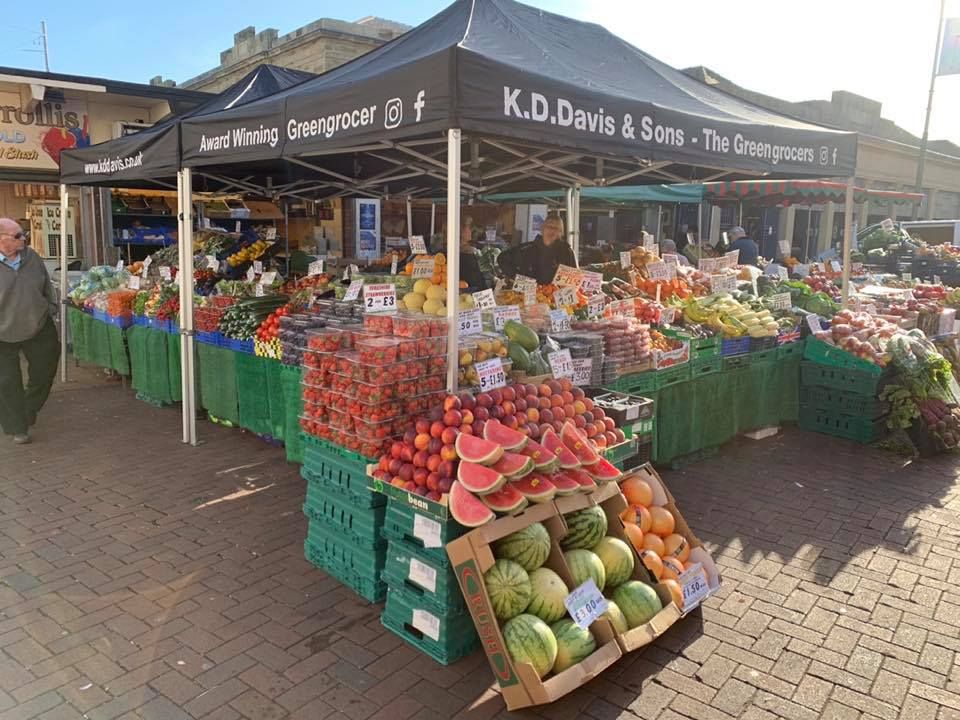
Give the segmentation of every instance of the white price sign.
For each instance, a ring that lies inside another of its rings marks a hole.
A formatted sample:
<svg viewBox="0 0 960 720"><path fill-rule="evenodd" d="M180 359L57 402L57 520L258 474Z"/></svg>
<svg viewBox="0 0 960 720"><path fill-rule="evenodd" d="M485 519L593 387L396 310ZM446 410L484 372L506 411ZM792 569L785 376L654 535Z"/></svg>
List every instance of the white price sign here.
<svg viewBox="0 0 960 720"><path fill-rule="evenodd" d="M573 362L568 348L554 352L549 355L549 362L552 371L553 377L557 379L564 378L571 378L573 374Z"/></svg>
<svg viewBox="0 0 960 720"><path fill-rule="evenodd" d="M608 610L608 602L591 578L571 592L564 600L564 604L571 618L582 629L586 629Z"/></svg>
<svg viewBox="0 0 960 720"><path fill-rule="evenodd" d="M425 548L437 548L442 546L441 533L441 526L439 522L415 512L414 517L413 535L422 542Z"/></svg>
<svg viewBox="0 0 960 720"><path fill-rule="evenodd" d="M606 299L604 295L599 293L590 297L588 301L587 311L588 317L592 318L599 317L603 315Z"/></svg>
<svg viewBox="0 0 960 720"><path fill-rule="evenodd" d="M789 280L789 273L788 268L782 266L778 266L777 271L779 280L785 282Z"/></svg>
<svg viewBox="0 0 960 720"><path fill-rule="evenodd" d="M537 304L536 290L535 286L534 288L526 287L523 292L524 300L524 306L529 306Z"/></svg>
<svg viewBox="0 0 960 720"><path fill-rule="evenodd" d="M415 558L410 558L408 578L425 589L434 592L436 591L437 575L437 571L432 567Z"/></svg>
<svg viewBox="0 0 960 720"><path fill-rule="evenodd" d="M712 293L736 293L738 289L737 282L737 278L735 275L722 274L718 275L711 275L709 279Z"/></svg>
<svg viewBox="0 0 960 720"><path fill-rule="evenodd" d="M277 275L277 271L267 271L269 272L264 272L261 276L260 282L266 286L272 286L275 281Z"/></svg>
<svg viewBox="0 0 960 720"><path fill-rule="evenodd" d="M579 358L573 360L573 368L572 381L574 385L581 386L590 385L592 376L592 366L593 362L592 358Z"/></svg>
<svg viewBox="0 0 960 720"><path fill-rule="evenodd" d="M582 274L580 270L576 268L564 265L559 265L552 282L556 286L567 286L575 288L580 286L582 279Z"/></svg>
<svg viewBox="0 0 960 720"><path fill-rule="evenodd" d="M239 220L235 222L235 233L240 235L241 231L241 223Z"/></svg>
<svg viewBox="0 0 960 720"><path fill-rule="evenodd" d="M520 293L525 293L531 289L535 292L537 287L537 281L533 278L521 275L517 275L514 279L513 284L513 290Z"/></svg>
<svg viewBox="0 0 960 720"><path fill-rule="evenodd" d="M838 273L842 272L842 265L836 260L830 260L830 264L833 271Z"/></svg>
<svg viewBox="0 0 960 720"><path fill-rule="evenodd" d="M647 264L646 267L650 280L672 280L676 278L676 271L677 265L674 263L668 263L663 260Z"/></svg>
<svg viewBox="0 0 960 720"><path fill-rule="evenodd" d="M905 272L903 273L902 274L902 280L906 282L912 282L912 274L909 272Z"/></svg>
<svg viewBox="0 0 960 720"><path fill-rule="evenodd" d="M473 293L473 298L476 306L482 310L496 307L496 302L493 290L489 289Z"/></svg>
<svg viewBox="0 0 960 720"><path fill-rule="evenodd" d="M679 582L681 586L684 604L683 609L685 613L689 612L700 604L710 593L710 589L704 572L700 563L696 563L688 567L679 577Z"/></svg>
<svg viewBox="0 0 960 720"><path fill-rule="evenodd" d="M350 284L343 298L344 301L353 301L357 299L363 287L363 280L353 280Z"/></svg>
<svg viewBox="0 0 960 720"><path fill-rule="evenodd" d="M434 258L415 258L412 273L412 278L415 279L431 278L434 273L435 263Z"/></svg>
<svg viewBox="0 0 960 720"><path fill-rule="evenodd" d="M655 239L653 235L645 231L642 231L642 235L643 243L644 248L648 250L652 250L656 251Z"/></svg>
<svg viewBox="0 0 960 720"><path fill-rule="evenodd" d="M263 265L262 261L258 260L254 260L252 264L254 272L257 274L263 274Z"/></svg>
<svg viewBox="0 0 960 720"><path fill-rule="evenodd" d="M396 275L398 268L398 258L397 254L393 253L391 257L391 275Z"/></svg>
<svg viewBox="0 0 960 720"><path fill-rule="evenodd" d="M215 255L206 255L205 257L208 269L216 271L219 269L219 262Z"/></svg>
<svg viewBox="0 0 960 720"><path fill-rule="evenodd" d="M475 368L478 374L480 390L485 392L497 388L502 387L506 385L506 375L500 358L494 358L492 359L475 363Z"/></svg>
<svg viewBox="0 0 960 720"><path fill-rule="evenodd" d="M141 270L141 274L143 277L147 277L148 270L152 263L153 262L152 257L148 256L143 262Z"/></svg>
<svg viewBox="0 0 960 720"><path fill-rule="evenodd" d="M124 263L123 259L121 259L117 262L115 270L118 272L122 271L124 267Z"/></svg>
<svg viewBox="0 0 960 720"><path fill-rule="evenodd" d="M458 318L458 326L460 335L469 335L478 333L482 331L482 314L480 310L471 310L459 313Z"/></svg>
<svg viewBox="0 0 960 720"><path fill-rule="evenodd" d="M783 257L789 257L792 249L790 241L786 240L780 240L778 245L780 252Z"/></svg>
<svg viewBox="0 0 960 720"><path fill-rule="evenodd" d="M494 308L494 329L497 331L502 331L507 321L512 320L516 322L520 322L520 310L518 306L514 305L508 305L506 306L498 306Z"/></svg>
<svg viewBox="0 0 960 720"><path fill-rule="evenodd" d="M791 293L779 293L770 297L770 308L774 310L789 310L792 306Z"/></svg>
<svg viewBox="0 0 960 720"><path fill-rule="evenodd" d="M140 290L140 282L141 278L135 275L131 275L128 280L128 288L132 290Z"/></svg>
<svg viewBox="0 0 960 720"><path fill-rule="evenodd" d="M724 269L724 258L701 258L698 262L698 269L705 274L713 274L720 270Z"/></svg>
<svg viewBox="0 0 960 720"><path fill-rule="evenodd" d="M561 310L551 310L549 314L551 326L551 331L555 333L560 333L569 332L571 329L570 315L564 310L560 309Z"/></svg>
<svg viewBox="0 0 960 720"><path fill-rule="evenodd" d="M723 260L726 267L730 268L734 267L739 264L739 249L735 249L725 253Z"/></svg>
<svg viewBox="0 0 960 720"><path fill-rule="evenodd" d="M324 271L324 260L317 260L312 262L308 266L308 276L316 276L322 274Z"/></svg>
<svg viewBox="0 0 960 720"><path fill-rule="evenodd" d="M396 287L392 284L387 283L385 284L376 284L366 285L363 287L364 301L364 308L366 312L371 313L396 310Z"/></svg>
<svg viewBox="0 0 960 720"><path fill-rule="evenodd" d="M257 283L254 288L254 293L256 297L261 297L265 296L265 289L263 283Z"/></svg>
<svg viewBox="0 0 960 720"><path fill-rule="evenodd" d="M806 320L808 327L812 333L816 334L822 331L822 327L818 316L814 314L809 314L806 316Z"/></svg>
<svg viewBox="0 0 960 720"><path fill-rule="evenodd" d="M247 269L245 276L248 283L249 282L253 282L256 277L256 272L252 266Z"/></svg>
<svg viewBox="0 0 960 720"><path fill-rule="evenodd" d="M620 258L620 262L621 268L629 268L632 264L631 255L629 251L624 251L619 254Z"/></svg>
<svg viewBox="0 0 960 720"><path fill-rule="evenodd" d="M895 227L894 222L888 218L881 221L881 227L884 231L888 232L892 232Z"/></svg>
<svg viewBox="0 0 960 720"><path fill-rule="evenodd" d="M159 266L159 273L161 278L166 281L170 281L172 278L172 274L170 266Z"/></svg>
<svg viewBox="0 0 960 720"><path fill-rule="evenodd" d="M580 286L581 291L586 295L590 296L601 291L603 277L601 273L582 271L582 276Z"/></svg>
<svg viewBox="0 0 960 720"><path fill-rule="evenodd" d="M266 229L266 240L275 240L277 236L277 230L274 226Z"/></svg>
<svg viewBox="0 0 960 720"><path fill-rule="evenodd" d="M411 236L409 239L409 244L411 249L411 253L415 255L423 255L427 254L427 249L423 236Z"/></svg>
<svg viewBox="0 0 960 720"><path fill-rule="evenodd" d="M564 286L557 289L554 295L554 304L559 307L564 306L575 305L577 301L576 291L574 287Z"/></svg>

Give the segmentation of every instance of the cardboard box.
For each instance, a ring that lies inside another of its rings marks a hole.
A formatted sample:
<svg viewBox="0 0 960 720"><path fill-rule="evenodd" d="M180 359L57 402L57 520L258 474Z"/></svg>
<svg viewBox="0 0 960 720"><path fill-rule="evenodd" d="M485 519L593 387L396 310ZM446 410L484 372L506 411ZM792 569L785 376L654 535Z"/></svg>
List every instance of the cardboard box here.
<svg viewBox="0 0 960 720"><path fill-rule="evenodd" d="M664 608L648 622L617 636L617 640L623 652L629 652L648 644L664 633L682 616L681 609L674 603L670 591L656 580L641 561L639 555L635 551L635 564L632 578L653 586ZM617 483L609 483L600 487L591 495L573 495L556 499L557 509L561 516L595 505L601 506L607 516L608 526L607 535L618 538L626 543L628 547L633 547L630 541L625 535L620 515L628 506Z"/></svg>
<svg viewBox="0 0 960 720"><path fill-rule="evenodd" d="M683 340L680 348L668 351L664 351L656 349L653 350L654 367L658 370L665 369L689 362L690 358L690 340Z"/></svg>
<svg viewBox="0 0 960 720"><path fill-rule="evenodd" d="M543 523L552 538L551 552L544 566L553 569L572 590L572 581L557 540L568 531L553 502L530 506L519 514L502 518L472 531L448 544L447 550L481 641L508 709L512 710L552 702L590 681L622 656L622 652L614 631L608 620L601 618L589 627L597 642L597 649L585 660L558 674L541 679L531 665L514 663L510 657L484 585L483 576L495 561L490 545L497 540L537 522Z"/></svg>

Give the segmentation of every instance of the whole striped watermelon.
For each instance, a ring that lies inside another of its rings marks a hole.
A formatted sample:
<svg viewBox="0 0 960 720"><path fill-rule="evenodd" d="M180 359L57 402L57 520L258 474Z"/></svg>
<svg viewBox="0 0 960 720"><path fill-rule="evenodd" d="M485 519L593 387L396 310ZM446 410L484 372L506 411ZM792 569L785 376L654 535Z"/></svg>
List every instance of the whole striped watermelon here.
<svg viewBox="0 0 960 720"><path fill-rule="evenodd" d="M606 535L608 527L607 516L600 506L592 506L582 510L574 512L564 516L569 531L560 541L561 547L565 550L585 548L592 548Z"/></svg>
<svg viewBox="0 0 960 720"><path fill-rule="evenodd" d="M550 552L551 542L548 532L542 524L538 522L493 542L493 548L495 557L514 561L520 565L528 572L532 572L541 566L546 560Z"/></svg>
<svg viewBox="0 0 960 720"><path fill-rule="evenodd" d="M564 600L569 593L569 589L557 573L548 568L540 567L529 574L532 589L531 600L525 612L535 615L548 623L556 622L566 614Z"/></svg>
<svg viewBox="0 0 960 720"><path fill-rule="evenodd" d="M485 573L484 580L487 591L495 616L501 621L511 619L524 611L529 603L532 590L529 575L519 564L509 560L501 559L495 561L494 565Z"/></svg>
<svg viewBox="0 0 960 720"><path fill-rule="evenodd" d="M574 583L574 587L578 587L592 577L599 591L603 591L606 581L606 575L604 565L598 556L590 550L582 549L575 549L564 554L565 559Z"/></svg>
<svg viewBox="0 0 960 720"><path fill-rule="evenodd" d="M612 600L608 600L608 608L602 617L610 621L616 633L625 633L629 628L626 618L616 603Z"/></svg>
<svg viewBox="0 0 960 720"><path fill-rule="evenodd" d="M634 550L623 541L617 538L608 536L603 538L591 549L600 559L604 566L606 574L606 584L608 588L615 588L632 577L635 565Z"/></svg>
<svg viewBox="0 0 960 720"><path fill-rule="evenodd" d="M552 668L554 673L559 673L582 661L595 651L597 642L589 630L582 629L569 618L560 620L549 627L555 636L558 650L556 659Z"/></svg>
<svg viewBox="0 0 960 720"><path fill-rule="evenodd" d="M631 629L649 622L662 608L662 604L653 587L640 581L632 580L622 584L613 592L612 599L622 611Z"/></svg>
<svg viewBox="0 0 960 720"><path fill-rule="evenodd" d="M521 614L505 623L502 632L508 652L515 663L530 663L541 678L550 672L557 658L558 648L556 638L548 625L537 617L529 614Z"/></svg>

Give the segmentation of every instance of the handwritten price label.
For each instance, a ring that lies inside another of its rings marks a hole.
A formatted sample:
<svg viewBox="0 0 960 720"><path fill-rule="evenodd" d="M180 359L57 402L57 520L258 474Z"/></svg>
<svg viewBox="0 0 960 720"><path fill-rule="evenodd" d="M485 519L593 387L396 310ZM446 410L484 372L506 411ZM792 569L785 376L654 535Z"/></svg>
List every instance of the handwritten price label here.
<svg viewBox="0 0 960 720"><path fill-rule="evenodd" d="M398 258L397 254L393 253L391 257L391 275L396 275L398 268Z"/></svg>
<svg viewBox="0 0 960 720"><path fill-rule="evenodd" d="M683 608L685 613L689 612L700 604L710 594L710 590L706 576L700 563L697 563L688 567L679 577L679 581L681 586L684 604Z"/></svg>
<svg viewBox="0 0 960 720"><path fill-rule="evenodd" d="M473 293L473 298L478 308L482 310L496 307L496 302L493 290L489 289Z"/></svg>
<svg viewBox="0 0 960 720"><path fill-rule="evenodd" d="M564 604L571 618L582 629L586 629L608 610L608 602L597 587L592 578L573 590L564 600Z"/></svg>
<svg viewBox="0 0 960 720"><path fill-rule="evenodd" d="M549 362L554 379L564 378L571 378L573 374L573 362L568 348L554 352L549 355Z"/></svg>
<svg viewBox="0 0 960 720"><path fill-rule="evenodd" d="M134 275L129 277L128 282L128 288L132 290L140 290L140 283L141 277Z"/></svg>
<svg viewBox="0 0 960 720"><path fill-rule="evenodd" d="M423 255L428 254L423 236L411 236L409 240L412 255Z"/></svg>
<svg viewBox="0 0 960 720"><path fill-rule="evenodd" d="M739 263L739 249L735 249L737 250L732 250L726 253L725 254L723 259L726 267L731 268L737 266Z"/></svg>
<svg viewBox="0 0 960 720"><path fill-rule="evenodd" d="M170 266L159 266L159 273L161 278L166 281L170 281L172 278L172 272Z"/></svg>
<svg viewBox="0 0 960 720"><path fill-rule="evenodd" d="M778 279L783 282L787 282L789 279L789 273L788 268L782 266L778 266L777 271L778 275Z"/></svg>
<svg viewBox="0 0 960 720"><path fill-rule="evenodd" d="M482 314L480 310L471 310L459 313L458 318L458 322L459 334L464 335L476 334L482 331Z"/></svg>
<svg viewBox="0 0 960 720"><path fill-rule="evenodd" d="M371 313L394 310L396 309L396 287L390 283L385 284L374 284L363 286L364 300L364 308L366 312Z"/></svg>
<svg viewBox="0 0 960 720"><path fill-rule="evenodd" d="M256 260L252 262L253 270L256 274L263 274L263 264L261 260Z"/></svg>
<svg viewBox="0 0 960 720"><path fill-rule="evenodd" d="M672 280L676 278L676 264L666 262L661 260L656 262L647 264L646 267L650 280Z"/></svg>
<svg viewBox="0 0 960 720"><path fill-rule="evenodd" d="M841 263L836 260L831 260L830 262L832 270L837 273L842 272L842 267Z"/></svg>
<svg viewBox="0 0 960 720"><path fill-rule="evenodd" d="M147 256L142 264L141 273L142 277L147 277L148 270L152 263L153 262L152 257Z"/></svg>
<svg viewBox="0 0 960 720"><path fill-rule="evenodd" d="M590 385L592 377L592 368L593 362L592 358L579 358L573 360L573 368L572 381L574 385L581 386Z"/></svg>
<svg viewBox="0 0 960 720"><path fill-rule="evenodd" d="M206 255L205 257L208 269L216 271L219 269L219 262L215 255Z"/></svg>
<svg viewBox="0 0 960 720"><path fill-rule="evenodd" d="M580 285L580 289L585 295L590 296L601 291L603 277L601 273L582 271L582 276Z"/></svg>
<svg viewBox="0 0 960 720"><path fill-rule="evenodd" d="M631 255L629 251L619 252L620 259L620 263L621 267L625 269L631 266L632 262Z"/></svg>
<svg viewBox="0 0 960 720"><path fill-rule="evenodd" d="M277 236L277 230L274 226L266 229L266 240L275 240Z"/></svg>
<svg viewBox="0 0 960 720"><path fill-rule="evenodd" d="M123 270L124 266L124 262L121 258L117 263L115 268L117 272L119 272Z"/></svg>
<svg viewBox="0 0 960 720"><path fill-rule="evenodd" d="M475 363L475 368L478 374L480 390L486 391L505 386L506 384L506 375L500 358L495 358Z"/></svg>
<svg viewBox="0 0 960 720"><path fill-rule="evenodd" d="M723 267L725 262L723 258L701 258L698 262L698 269L705 274L713 274L725 268Z"/></svg>
<svg viewBox="0 0 960 720"><path fill-rule="evenodd" d="M562 287L559 287L554 294L554 302L557 307L564 306L575 305L577 301L576 291L573 287L566 286Z"/></svg>
<svg viewBox="0 0 960 720"><path fill-rule="evenodd" d="M814 314L809 314L806 316L806 320L809 330L814 334L822 332L822 328L819 317Z"/></svg>
<svg viewBox="0 0 960 720"><path fill-rule="evenodd" d="M275 281L277 275L277 271L267 271L269 272L264 272L261 276L260 282L266 286L272 286Z"/></svg>
<svg viewBox="0 0 960 720"><path fill-rule="evenodd" d="M564 265L559 265L553 280L553 284L558 287L565 286L576 288L580 286L582 279L582 274L580 270L576 268Z"/></svg>
<svg viewBox="0 0 960 720"><path fill-rule="evenodd" d="M355 301L359 296L364 284L362 280L353 280L350 284L343 298L344 301Z"/></svg>
<svg viewBox="0 0 960 720"><path fill-rule="evenodd" d="M309 263L308 268L308 276L316 276L322 274L324 271L324 261L321 259Z"/></svg>
<svg viewBox="0 0 960 720"><path fill-rule="evenodd" d="M256 277L256 272L252 266L247 269L245 276L248 283L249 282L253 282Z"/></svg>
<svg viewBox="0 0 960 720"><path fill-rule="evenodd" d="M265 296L265 291L263 283L257 283L254 288L254 293L255 297L261 297Z"/></svg>
<svg viewBox="0 0 960 720"><path fill-rule="evenodd" d="M420 257L414 259L414 264L412 272L412 278L415 279L431 278L434 274L435 262L433 258L418 258Z"/></svg>
<svg viewBox="0 0 960 720"><path fill-rule="evenodd" d="M738 288L736 275L720 274L722 275L711 275L709 279L712 293L736 293Z"/></svg>
<svg viewBox="0 0 960 720"><path fill-rule="evenodd" d="M603 315L606 300L604 295L600 294L595 294L589 298L588 302L587 311L588 317L593 318L599 317Z"/></svg>
<svg viewBox="0 0 960 720"><path fill-rule="evenodd" d="M571 329L570 315L564 310L551 310L549 314L551 325L551 331L557 333L569 332Z"/></svg>
<svg viewBox="0 0 960 720"><path fill-rule="evenodd" d="M792 306L791 293L779 293L770 297L770 307L774 310L789 310Z"/></svg>
<svg viewBox="0 0 960 720"><path fill-rule="evenodd" d="M520 310L518 306L514 305L509 305L505 306L499 306L494 308L494 329L497 331L502 331L507 321L512 320L520 323Z"/></svg>

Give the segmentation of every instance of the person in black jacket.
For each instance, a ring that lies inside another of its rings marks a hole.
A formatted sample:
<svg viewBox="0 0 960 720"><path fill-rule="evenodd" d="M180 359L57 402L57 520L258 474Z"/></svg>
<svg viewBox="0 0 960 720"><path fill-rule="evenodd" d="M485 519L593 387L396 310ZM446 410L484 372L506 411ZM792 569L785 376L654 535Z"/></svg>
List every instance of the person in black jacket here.
<svg viewBox="0 0 960 720"><path fill-rule="evenodd" d="M460 239L460 280L468 284L467 292L475 292L488 289L488 284L481 270L476 249L472 245L473 230L472 219L467 215L461 224Z"/></svg>
<svg viewBox="0 0 960 720"><path fill-rule="evenodd" d="M572 267L578 266L572 250L564 239L564 224L559 215L550 214L543 223L540 235L532 242L501 253L498 260L501 270L508 276L524 275L536 279L539 284L544 285L551 283L560 264Z"/></svg>

